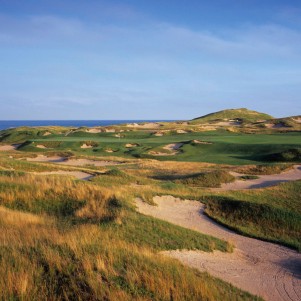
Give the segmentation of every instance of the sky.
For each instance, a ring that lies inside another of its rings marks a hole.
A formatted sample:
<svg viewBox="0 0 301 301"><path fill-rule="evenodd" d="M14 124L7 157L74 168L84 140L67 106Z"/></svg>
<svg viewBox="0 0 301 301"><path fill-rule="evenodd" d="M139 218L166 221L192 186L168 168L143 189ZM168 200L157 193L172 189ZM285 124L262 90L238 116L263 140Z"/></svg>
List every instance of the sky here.
<svg viewBox="0 0 301 301"><path fill-rule="evenodd" d="M227 108L246 108L268 113L277 117L301 114L301 0L291 0L132 0L0 0L0 120L37 119L128 119L189 119Z"/></svg>

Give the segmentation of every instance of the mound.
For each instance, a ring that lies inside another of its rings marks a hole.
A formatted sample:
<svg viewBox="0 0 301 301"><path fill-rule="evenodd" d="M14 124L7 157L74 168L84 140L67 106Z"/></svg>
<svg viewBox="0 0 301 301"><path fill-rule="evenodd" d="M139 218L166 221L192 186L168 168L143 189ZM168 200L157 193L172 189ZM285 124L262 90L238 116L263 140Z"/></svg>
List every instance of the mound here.
<svg viewBox="0 0 301 301"><path fill-rule="evenodd" d="M232 109L224 110L199 117L192 120L191 123L206 123L221 120L219 121L225 120L234 121L232 122L242 121L253 122L263 120L268 120L273 118L273 117L267 114L258 112L256 111L249 110L245 108L241 108L239 109Z"/></svg>

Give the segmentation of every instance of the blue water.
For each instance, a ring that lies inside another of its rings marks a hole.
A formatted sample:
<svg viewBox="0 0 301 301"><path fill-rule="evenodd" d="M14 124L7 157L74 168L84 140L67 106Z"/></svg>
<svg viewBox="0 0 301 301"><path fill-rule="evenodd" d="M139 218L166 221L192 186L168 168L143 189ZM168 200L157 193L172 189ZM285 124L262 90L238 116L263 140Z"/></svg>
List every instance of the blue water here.
<svg viewBox="0 0 301 301"><path fill-rule="evenodd" d="M38 126L65 126L78 127L85 126L89 127L102 126L106 126L120 124L129 123L150 122L171 121L169 120L8 120L2 121L0 119L0 130L1 130L23 126L35 127Z"/></svg>

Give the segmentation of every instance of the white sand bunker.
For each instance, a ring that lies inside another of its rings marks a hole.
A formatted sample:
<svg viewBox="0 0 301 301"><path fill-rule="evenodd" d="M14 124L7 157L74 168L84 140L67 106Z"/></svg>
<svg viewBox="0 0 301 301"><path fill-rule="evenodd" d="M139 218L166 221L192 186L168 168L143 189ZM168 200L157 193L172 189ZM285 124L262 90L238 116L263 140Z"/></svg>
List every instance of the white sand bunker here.
<svg viewBox="0 0 301 301"><path fill-rule="evenodd" d="M198 144L210 145L213 143L211 142L204 141L198 140L192 140L193 143Z"/></svg>
<svg viewBox="0 0 301 301"><path fill-rule="evenodd" d="M79 166L92 165L100 167L104 166L117 165L122 164L121 162L111 161L101 161L86 159L68 159L58 163L60 164L74 166Z"/></svg>
<svg viewBox="0 0 301 301"><path fill-rule="evenodd" d="M52 171L50 172L35 172L32 174L39 175L59 175L72 176L77 178L78 179L84 180L88 180L94 177L94 175L80 171Z"/></svg>
<svg viewBox="0 0 301 301"><path fill-rule="evenodd" d="M137 147L139 145L135 143L134 144L128 143L124 146L127 148Z"/></svg>
<svg viewBox="0 0 301 301"><path fill-rule="evenodd" d="M84 149L89 149L94 147L91 145L89 145L85 143L82 145L81 144L81 148Z"/></svg>
<svg viewBox="0 0 301 301"><path fill-rule="evenodd" d="M174 144L169 144L163 147L163 149L168 151L169 152L152 151L151 151L148 153L157 156L169 156L178 154L179 150L183 145L183 143L172 143Z"/></svg>
<svg viewBox="0 0 301 301"><path fill-rule="evenodd" d="M1 145L0 147L0 151L10 151L15 150L22 144L13 144L11 145Z"/></svg>
<svg viewBox="0 0 301 301"><path fill-rule="evenodd" d="M44 133L43 132L43 136L48 136L52 134L51 132L47 131Z"/></svg>
<svg viewBox="0 0 301 301"><path fill-rule="evenodd" d="M90 128L85 130L87 131L85 132L92 133L100 133L103 131L101 129L97 128Z"/></svg>
<svg viewBox="0 0 301 301"><path fill-rule="evenodd" d="M59 156L51 156L39 155L34 158L26 158L27 161L38 162L51 162L55 163L58 162L62 162L66 160L66 158Z"/></svg>
<svg viewBox="0 0 301 301"><path fill-rule="evenodd" d="M179 134L183 134L188 132L187 131L179 129L180 130L175 131Z"/></svg>
<svg viewBox="0 0 301 301"><path fill-rule="evenodd" d="M152 134L155 136L160 137L164 135L163 132L156 132Z"/></svg>
<svg viewBox="0 0 301 301"><path fill-rule="evenodd" d="M227 240L234 244L236 248L233 253L224 253L216 251L212 253L197 251L165 251L163 254L176 258L185 264L201 271L205 271L255 295L259 295L268 301L275 301L292 300L297 301L301 300L301 283L300 270L301 254L282 246L242 236L231 231L216 223L204 214L204 205L197 201L181 200L170 196L154 197L155 203L159 206L152 206L145 203L139 199L136 199L136 204L139 212L206 234Z"/></svg>
<svg viewBox="0 0 301 301"><path fill-rule="evenodd" d="M45 145L39 144L37 145L36 146L36 147L42 149L46 149L47 147Z"/></svg>
<svg viewBox="0 0 301 301"><path fill-rule="evenodd" d="M128 124L126 125L127 127L136 128L153 129L158 128L161 126L159 123L151 122L150 123L146 123L142 124L134 123Z"/></svg>
<svg viewBox="0 0 301 301"><path fill-rule="evenodd" d="M220 188L214 188L211 190L216 191L238 190L249 189L255 189L273 186L283 182L293 181L301 179L301 165L295 165L293 169L285 171L279 174L269 175L259 175L257 179L241 180L240 178L243 174L233 172L229 172L236 177L236 181L231 183L226 183L222 184Z"/></svg>

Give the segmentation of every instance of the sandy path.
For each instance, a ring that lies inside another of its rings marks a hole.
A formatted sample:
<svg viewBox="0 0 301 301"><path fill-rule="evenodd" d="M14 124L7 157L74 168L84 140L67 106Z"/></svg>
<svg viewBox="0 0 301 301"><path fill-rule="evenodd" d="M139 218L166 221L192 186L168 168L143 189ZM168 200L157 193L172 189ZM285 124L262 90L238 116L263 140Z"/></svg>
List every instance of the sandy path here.
<svg viewBox="0 0 301 301"><path fill-rule="evenodd" d="M284 172L279 174L269 175L260 175L258 179L248 180L241 180L237 179L235 182L231 183L222 184L220 188L215 188L211 190L216 191L238 190L249 189L253 189L267 187L276 185L282 182L292 181L301 179L301 165L295 165L293 169ZM237 177L242 176L242 174L231 172L231 174Z"/></svg>
<svg viewBox="0 0 301 301"><path fill-rule="evenodd" d="M39 175L66 175L73 176L79 179L84 180L88 180L94 177L94 175L80 171L53 171L49 172L35 172L32 174Z"/></svg>
<svg viewBox="0 0 301 301"><path fill-rule="evenodd" d="M139 199L136 199L136 204L139 212L188 228L226 240L234 244L235 250L232 254L219 252L208 253L199 251L167 251L162 253L178 259L185 264L203 271L207 271L211 274L233 284L234 285L253 294L258 295L269 301L301 300L301 254L287 248L274 244L242 236L235 233L221 226L203 214L204 209L204 205L199 202L187 200L183 201L170 196L156 197L153 199L159 206L152 206L145 203Z"/></svg>

